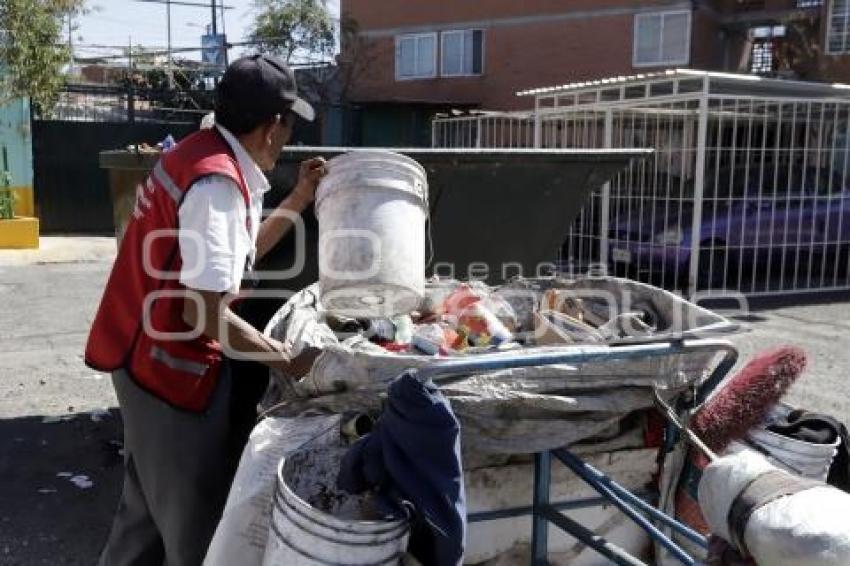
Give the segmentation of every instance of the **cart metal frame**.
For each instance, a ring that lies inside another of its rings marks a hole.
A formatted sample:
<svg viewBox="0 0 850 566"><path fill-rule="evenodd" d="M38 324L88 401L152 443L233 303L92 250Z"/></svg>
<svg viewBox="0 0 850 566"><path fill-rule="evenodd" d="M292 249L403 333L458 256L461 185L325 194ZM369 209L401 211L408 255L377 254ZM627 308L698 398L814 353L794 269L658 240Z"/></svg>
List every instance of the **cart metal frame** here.
<svg viewBox="0 0 850 566"><path fill-rule="evenodd" d="M535 454L533 503L531 507L480 514L469 517L470 521L490 520L530 513L532 517L532 566L548 565L548 527L550 522L618 565L645 565L642 561L563 514L562 510L591 506L601 503L612 503L683 564L692 566L698 562L658 527L659 523L703 548L708 548L705 537L651 505L643 498L629 491L564 447ZM695 394L688 399L680 398L677 405L680 410L693 409L702 404L716 386L725 378L737 361L738 352L729 341L717 339L668 339L662 342L602 347L573 347L559 351L496 354L444 361L415 371L417 378L443 384L479 372L560 364L578 364L598 361L631 360L704 352L722 354L722 358L703 382L696 385ZM554 503L550 501L551 467L553 458L569 468L599 494L600 498L590 498L577 502ZM677 442L678 430L668 422L664 450L668 451Z"/></svg>

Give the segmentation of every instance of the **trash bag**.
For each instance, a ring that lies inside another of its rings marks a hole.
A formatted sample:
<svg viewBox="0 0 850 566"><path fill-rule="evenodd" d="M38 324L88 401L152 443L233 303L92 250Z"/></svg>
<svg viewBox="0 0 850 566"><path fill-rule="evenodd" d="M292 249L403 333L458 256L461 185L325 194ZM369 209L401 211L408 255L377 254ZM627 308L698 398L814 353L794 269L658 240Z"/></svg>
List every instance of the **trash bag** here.
<svg viewBox="0 0 850 566"><path fill-rule="evenodd" d="M794 476L775 467L760 454L748 449L734 454L723 457L712 463L704 470L699 487L699 501L704 516L714 533L735 546L742 555L750 555L757 564L768 566L845 566L850 563L850 523L847 519L847 511L850 507L850 495L824 483Z"/></svg>

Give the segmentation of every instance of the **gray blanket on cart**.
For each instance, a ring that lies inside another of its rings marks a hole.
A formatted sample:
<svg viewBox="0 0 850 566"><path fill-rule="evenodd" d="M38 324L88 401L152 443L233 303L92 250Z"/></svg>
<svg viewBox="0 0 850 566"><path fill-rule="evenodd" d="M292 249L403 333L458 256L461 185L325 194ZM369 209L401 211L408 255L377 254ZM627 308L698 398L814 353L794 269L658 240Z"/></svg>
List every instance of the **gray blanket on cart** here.
<svg viewBox="0 0 850 566"><path fill-rule="evenodd" d="M472 375L449 384L438 384L461 423L464 455L526 454L585 441L599 443L619 438L634 421L630 416L653 405L653 389L659 387L673 394L703 379L715 356L691 353L627 361L610 361L504 370ZM298 381L274 374L263 405L277 415L296 416L312 409L333 413L358 412L379 413L388 384L408 368L417 368L433 362L433 357L391 353L357 335L341 342L324 322L317 283L294 295L271 320L265 332L289 344L296 352L307 345L324 348L308 375ZM577 281L553 280L518 280L499 289L506 290L521 321L530 318L538 294L547 288L557 287L609 297L614 314L637 308L648 310L658 319L656 338L697 335L700 330L726 326L723 318L661 289L627 280L611 278L590 278ZM608 349L608 345L571 345L566 348L593 351ZM541 352L564 348L536 347Z"/></svg>

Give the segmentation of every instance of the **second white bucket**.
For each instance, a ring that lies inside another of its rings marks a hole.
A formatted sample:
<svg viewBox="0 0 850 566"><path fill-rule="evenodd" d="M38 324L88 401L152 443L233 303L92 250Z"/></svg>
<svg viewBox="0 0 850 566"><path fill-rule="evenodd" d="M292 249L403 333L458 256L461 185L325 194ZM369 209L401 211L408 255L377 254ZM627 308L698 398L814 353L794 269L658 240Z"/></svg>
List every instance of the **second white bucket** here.
<svg viewBox="0 0 850 566"><path fill-rule="evenodd" d="M342 506L341 502L348 501L349 509L357 507L357 497L344 494L333 486L345 448L339 447L295 452L279 463L278 480L274 496L267 544L262 562L263 566L311 566L334 565L363 566L398 566L407 547L409 527L406 520L365 520L335 515L308 502L307 492L312 493L318 501L330 506Z"/></svg>
<svg viewBox="0 0 850 566"><path fill-rule="evenodd" d="M424 294L425 268L425 231L428 214L428 190L426 173L422 166L413 159L394 152L382 150L356 150L331 159L327 165L328 172L319 185L316 197L316 212L319 222L319 266L322 303L329 312L356 317L385 317L408 313L416 309Z"/></svg>

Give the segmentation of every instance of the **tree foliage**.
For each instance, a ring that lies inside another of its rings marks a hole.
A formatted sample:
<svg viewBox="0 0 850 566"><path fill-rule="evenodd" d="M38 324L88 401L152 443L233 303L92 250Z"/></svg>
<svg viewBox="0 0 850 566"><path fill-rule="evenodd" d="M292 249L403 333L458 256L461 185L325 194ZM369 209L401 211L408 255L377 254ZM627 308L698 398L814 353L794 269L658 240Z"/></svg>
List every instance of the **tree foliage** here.
<svg viewBox="0 0 850 566"><path fill-rule="evenodd" d="M336 34L334 22L323 0L255 0L254 5L257 12L250 38L256 42L258 51L272 53L281 57L288 63L313 62L317 60L324 61L332 59L336 48Z"/></svg>
<svg viewBox="0 0 850 566"><path fill-rule="evenodd" d="M822 52L820 25L820 20L812 16L785 22L786 32L785 41L779 42L775 55L777 69L792 71L796 78L807 80L816 80L819 74L818 61Z"/></svg>
<svg viewBox="0 0 850 566"><path fill-rule="evenodd" d="M54 106L63 83L62 67L69 62L70 53L62 43L62 19L69 14L76 14L82 7L84 0L1 0L0 5L0 28L5 36L0 42L0 100L22 96L29 96L35 107L43 111L49 111Z"/></svg>

